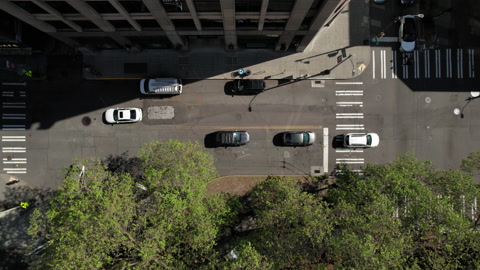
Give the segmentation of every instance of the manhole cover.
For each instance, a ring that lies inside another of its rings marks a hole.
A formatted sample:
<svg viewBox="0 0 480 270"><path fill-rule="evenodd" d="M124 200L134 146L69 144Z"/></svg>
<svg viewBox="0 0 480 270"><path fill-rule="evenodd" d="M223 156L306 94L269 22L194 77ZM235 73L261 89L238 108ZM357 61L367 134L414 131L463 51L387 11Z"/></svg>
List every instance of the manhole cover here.
<svg viewBox="0 0 480 270"><path fill-rule="evenodd" d="M82 120L82 124L85 126L89 126L91 123L91 118L86 116L87 117L83 117Z"/></svg>
<svg viewBox="0 0 480 270"><path fill-rule="evenodd" d="M426 103L430 103L431 102L431 98L430 97L426 97L425 100Z"/></svg>

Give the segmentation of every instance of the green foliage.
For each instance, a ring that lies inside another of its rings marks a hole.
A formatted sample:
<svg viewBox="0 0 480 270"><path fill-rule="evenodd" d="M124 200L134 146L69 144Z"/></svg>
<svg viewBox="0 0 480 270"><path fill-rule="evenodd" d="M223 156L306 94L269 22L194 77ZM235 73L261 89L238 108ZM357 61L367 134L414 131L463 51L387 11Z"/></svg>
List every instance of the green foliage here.
<svg viewBox="0 0 480 270"><path fill-rule="evenodd" d="M211 157L201 151L197 144L170 141L165 144L153 142L143 148L140 156L148 168L143 172L145 190L138 188L130 173L113 173L102 160L78 161L87 168L85 176L79 176L77 165L69 170L62 185L50 203L49 209L44 216L38 211L34 213L29 233L34 236L43 237L49 242L48 247L36 263L39 268L54 269L192 269L214 262L218 256L215 247L222 225L230 222L225 218L235 216L228 208L228 202L219 195L208 195L204 182L217 175Z"/></svg>

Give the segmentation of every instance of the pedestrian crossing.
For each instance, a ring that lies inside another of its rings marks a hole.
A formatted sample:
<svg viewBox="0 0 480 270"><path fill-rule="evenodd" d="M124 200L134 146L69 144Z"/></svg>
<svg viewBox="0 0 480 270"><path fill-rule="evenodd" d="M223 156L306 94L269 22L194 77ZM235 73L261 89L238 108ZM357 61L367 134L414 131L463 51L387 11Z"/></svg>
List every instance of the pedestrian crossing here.
<svg viewBox="0 0 480 270"><path fill-rule="evenodd" d="M9 174L27 174L27 136L20 134L27 129L27 92L24 88L26 84L17 84L1 84L4 86L1 92L2 101L0 105L1 137L1 153L2 167L0 173Z"/></svg>
<svg viewBox="0 0 480 270"><path fill-rule="evenodd" d="M416 50L410 53L406 53L394 50L378 49L373 49L371 54L372 78L377 79L441 79L445 78L450 79L464 79L468 78L472 79L476 77L475 66L475 49L464 49L458 48L456 49L448 48L446 49L434 49Z"/></svg>

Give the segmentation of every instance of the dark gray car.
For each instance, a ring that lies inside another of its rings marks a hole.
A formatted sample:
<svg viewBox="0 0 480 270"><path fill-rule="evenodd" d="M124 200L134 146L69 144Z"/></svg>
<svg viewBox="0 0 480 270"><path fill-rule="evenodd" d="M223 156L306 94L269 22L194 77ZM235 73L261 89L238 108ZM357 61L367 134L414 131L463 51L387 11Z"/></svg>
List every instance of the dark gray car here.
<svg viewBox="0 0 480 270"><path fill-rule="evenodd" d="M219 146L239 146L247 144L249 141L249 136L248 132L244 131L219 131L215 133L215 144Z"/></svg>
<svg viewBox="0 0 480 270"><path fill-rule="evenodd" d="M282 143L285 145L290 146L305 146L313 144L315 142L316 134L313 132L309 131L305 131L303 132L287 132L283 133L282 139Z"/></svg>

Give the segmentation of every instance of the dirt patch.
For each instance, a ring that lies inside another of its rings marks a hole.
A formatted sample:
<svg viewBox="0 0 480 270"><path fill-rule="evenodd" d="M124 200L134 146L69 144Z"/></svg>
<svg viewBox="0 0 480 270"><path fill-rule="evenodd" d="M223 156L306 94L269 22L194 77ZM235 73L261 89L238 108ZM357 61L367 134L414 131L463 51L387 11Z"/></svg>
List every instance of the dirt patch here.
<svg viewBox="0 0 480 270"><path fill-rule="evenodd" d="M207 184L207 191L210 193L220 193L222 192L240 196L244 195L254 186L260 181L268 178L268 176L226 176L215 179ZM305 182L314 179L310 176L290 176L281 178L287 178L294 179L301 182Z"/></svg>

